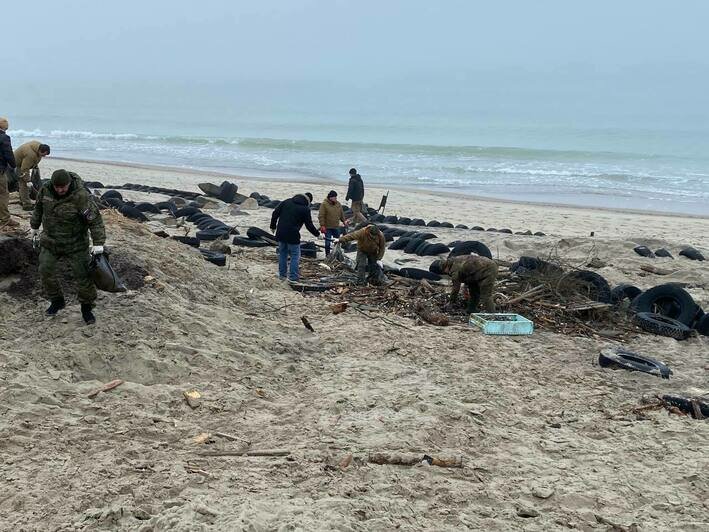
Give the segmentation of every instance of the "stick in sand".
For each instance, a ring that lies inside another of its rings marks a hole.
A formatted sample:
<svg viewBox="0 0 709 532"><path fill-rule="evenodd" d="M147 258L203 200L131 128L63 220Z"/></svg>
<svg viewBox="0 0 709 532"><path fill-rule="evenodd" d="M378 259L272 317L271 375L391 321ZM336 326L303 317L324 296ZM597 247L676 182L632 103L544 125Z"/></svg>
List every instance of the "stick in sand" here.
<svg viewBox="0 0 709 532"><path fill-rule="evenodd" d="M99 393L108 391L117 387L124 383L124 381L119 379L114 380L109 382L105 384L101 387L89 393L88 396L90 399L96 397Z"/></svg>

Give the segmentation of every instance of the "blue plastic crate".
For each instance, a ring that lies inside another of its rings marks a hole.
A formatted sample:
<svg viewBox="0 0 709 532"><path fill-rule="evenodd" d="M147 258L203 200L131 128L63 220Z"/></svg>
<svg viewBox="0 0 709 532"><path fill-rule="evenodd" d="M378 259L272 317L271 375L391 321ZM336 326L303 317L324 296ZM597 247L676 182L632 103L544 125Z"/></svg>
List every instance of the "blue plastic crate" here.
<svg viewBox="0 0 709 532"><path fill-rule="evenodd" d="M470 315L469 324L479 328L486 334L493 335L532 335L534 326L532 321L518 314L506 313L475 313Z"/></svg>

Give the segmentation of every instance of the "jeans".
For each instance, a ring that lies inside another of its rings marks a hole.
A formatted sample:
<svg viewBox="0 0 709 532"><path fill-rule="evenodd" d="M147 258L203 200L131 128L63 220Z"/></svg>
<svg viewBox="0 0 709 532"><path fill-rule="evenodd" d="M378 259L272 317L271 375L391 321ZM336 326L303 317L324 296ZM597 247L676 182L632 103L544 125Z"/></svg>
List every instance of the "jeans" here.
<svg viewBox="0 0 709 532"><path fill-rule="evenodd" d="M299 275L300 244L289 244L280 240L278 243L279 267L279 277L286 278L288 267L288 259L290 255L290 273L288 276L289 280L294 281L299 281Z"/></svg>
<svg viewBox="0 0 709 532"><path fill-rule="evenodd" d="M333 229L327 228L325 234L325 252L326 256L330 254L331 250L331 245L333 238L336 239L340 237L340 228L331 228Z"/></svg>

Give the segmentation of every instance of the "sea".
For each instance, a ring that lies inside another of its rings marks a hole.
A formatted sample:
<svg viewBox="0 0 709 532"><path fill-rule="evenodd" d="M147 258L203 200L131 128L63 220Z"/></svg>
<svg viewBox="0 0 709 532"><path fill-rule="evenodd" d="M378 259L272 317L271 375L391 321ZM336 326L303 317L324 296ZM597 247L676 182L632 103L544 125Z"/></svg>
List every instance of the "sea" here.
<svg viewBox="0 0 709 532"><path fill-rule="evenodd" d="M201 84L192 82L29 83L3 84L0 113L9 117L14 146L35 138L51 145L53 156L91 160L173 166L247 176L297 180L318 179L344 184L350 168L355 166L367 185L408 187L511 200L709 216L709 121L706 108L695 114L683 107L657 106L657 98L623 93L604 100L577 86L549 93L538 88L510 87L464 80L449 86L417 88L413 81L397 86L264 81Z"/></svg>

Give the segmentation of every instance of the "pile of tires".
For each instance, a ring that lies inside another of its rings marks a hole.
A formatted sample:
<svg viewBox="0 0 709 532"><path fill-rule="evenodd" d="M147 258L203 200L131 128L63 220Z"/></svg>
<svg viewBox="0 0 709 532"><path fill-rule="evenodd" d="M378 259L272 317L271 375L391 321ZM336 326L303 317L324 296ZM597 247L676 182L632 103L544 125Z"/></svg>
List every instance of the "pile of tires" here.
<svg viewBox="0 0 709 532"><path fill-rule="evenodd" d="M704 312L695 302L690 294L680 286L670 283L666 283L649 289L637 295L632 301L629 309L635 314L634 319L637 325L648 332L681 340L688 338L692 333L692 329L703 335L709 335L709 320Z"/></svg>

